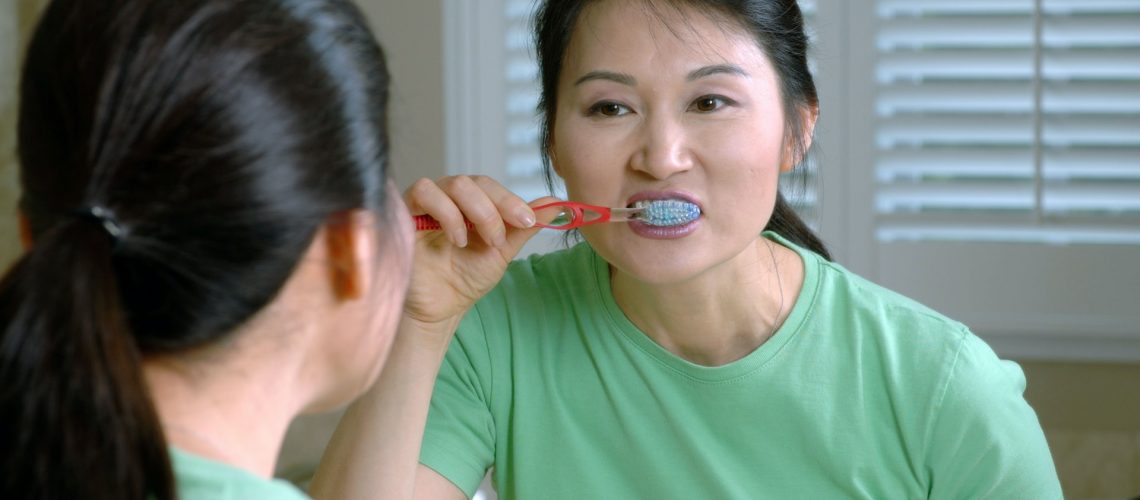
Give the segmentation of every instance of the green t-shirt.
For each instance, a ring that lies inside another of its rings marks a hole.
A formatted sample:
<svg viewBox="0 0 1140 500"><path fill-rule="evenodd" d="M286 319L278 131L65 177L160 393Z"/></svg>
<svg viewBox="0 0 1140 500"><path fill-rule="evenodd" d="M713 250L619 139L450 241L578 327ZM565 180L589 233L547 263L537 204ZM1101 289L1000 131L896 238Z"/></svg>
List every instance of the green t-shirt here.
<svg viewBox="0 0 1140 500"><path fill-rule="evenodd" d="M767 342L742 359L719 367L698 366L672 354L648 338L625 317L611 294L608 265L587 244L513 263L501 283L465 317L448 352L435 387L420 461L472 495L489 467L501 498L729 499L850 498L1015 498L1060 499L1060 484L1037 417L1023 397L1025 378L1016 363L999 360L987 345L961 325L769 233L768 237L799 252L806 266L802 291L784 325Z"/></svg>
<svg viewBox="0 0 1140 500"><path fill-rule="evenodd" d="M308 500L307 496L289 482L279 479L269 480L230 465L208 459L171 447L170 452L179 498L183 500Z"/></svg>

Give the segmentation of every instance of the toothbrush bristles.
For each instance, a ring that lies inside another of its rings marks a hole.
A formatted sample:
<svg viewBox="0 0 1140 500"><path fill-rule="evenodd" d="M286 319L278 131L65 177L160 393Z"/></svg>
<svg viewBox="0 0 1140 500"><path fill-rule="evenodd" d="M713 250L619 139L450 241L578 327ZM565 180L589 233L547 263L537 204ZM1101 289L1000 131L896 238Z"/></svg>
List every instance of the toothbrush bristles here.
<svg viewBox="0 0 1140 500"><path fill-rule="evenodd" d="M656 226L674 226L687 224L699 218L701 214L700 207L693 203L681 200L671 199L667 200L655 200L635 202L633 207L645 209L635 217L646 224Z"/></svg>

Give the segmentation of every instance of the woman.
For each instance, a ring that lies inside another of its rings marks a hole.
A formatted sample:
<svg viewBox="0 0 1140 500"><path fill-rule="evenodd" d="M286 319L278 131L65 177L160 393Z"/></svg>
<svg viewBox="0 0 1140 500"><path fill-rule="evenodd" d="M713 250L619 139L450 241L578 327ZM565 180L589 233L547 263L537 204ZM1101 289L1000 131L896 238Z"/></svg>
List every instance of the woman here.
<svg viewBox="0 0 1140 500"><path fill-rule="evenodd" d="M530 230L524 203L488 179L455 178L418 184L405 195L412 211L439 218L445 231L421 236L407 314L422 328L443 339L459 325L439 373L422 450L416 492L421 499L470 497L489 467L502 498L1060 498L1056 474L1036 416L1023 398L1024 378L1016 364L1002 361L964 326L853 275L827 259L827 251L778 196L778 174L795 168L809 147L819 104L806 63L802 17L794 1L569 0L544 2L535 20L544 118L543 151L573 201L621 208L639 200L678 199L700 205L701 218L684 225L661 228L635 222L583 227L584 245L507 265ZM347 422L343 434L376 435L366 418ZM344 482L368 483L367 462L354 463L362 468ZM475 223L480 239L465 240L462 216ZM449 270L420 283L420 265Z"/></svg>
<svg viewBox="0 0 1140 500"><path fill-rule="evenodd" d="M204 0L191 2L55 0L47 8L31 42L23 75L19 130L23 221L29 249L0 282L0 448L3 498L94 498L135 499L300 498L305 495L285 482L270 480L285 431L294 415L343 406L372 383L391 348L410 271L411 223L387 176L387 74L384 57L359 12L345 0ZM417 464L414 450L390 459L409 477Z"/></svg>

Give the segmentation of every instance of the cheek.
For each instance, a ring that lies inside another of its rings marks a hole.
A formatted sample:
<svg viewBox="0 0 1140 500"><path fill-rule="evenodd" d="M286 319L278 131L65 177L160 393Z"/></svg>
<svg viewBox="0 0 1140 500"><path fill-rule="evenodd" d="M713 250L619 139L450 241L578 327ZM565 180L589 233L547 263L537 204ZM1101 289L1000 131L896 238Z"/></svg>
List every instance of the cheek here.
<svg viewBox="0 0 1140 500"><path fill-rule="evenodd" d="M722 223L735 227L751 226L745 221L740 219L736 214L749 214L745 219L763 222L766 217L759 217L769 211L775 199L779 180L779 168L781 153L781 134L773 133L768 127L741 125L723 128L715 134L708 134L700 137L701 163L707 168L711 209L728 211L710 222L716 224Z"/></svg>
<svg viewBox="0 0 1140 500"><path fill-rule="evenodd" d="M552 159L557 173L565 184L569 198L578 201L589 203L610 203L609 194L605 186L616 186L624 167L623 156L613 134L598 134L589 127L571 120L557 120L555 127L553 155Z"/></svg>
<svg viewBox="0 0 1140 500"><path fill-rule="evenodd" d="M708 134L700 139L700 162L709 170L710 178L716 176L721 184L728 184L727 188L738 190L756 190L777 182L782 151L780 138L770 132L756 128L739 127L734 129L726 129L717 134Z"/></svg>

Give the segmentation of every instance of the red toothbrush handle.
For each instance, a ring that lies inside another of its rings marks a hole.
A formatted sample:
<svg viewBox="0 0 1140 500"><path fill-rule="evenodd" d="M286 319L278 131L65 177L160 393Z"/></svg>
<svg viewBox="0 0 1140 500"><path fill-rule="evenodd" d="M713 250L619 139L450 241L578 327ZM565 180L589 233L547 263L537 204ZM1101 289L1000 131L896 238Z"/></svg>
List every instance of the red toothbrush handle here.
<svg viewBox="0 0 1140 500"><path fill-rule="evenodd" d="M568 223L559 225L535 224L541 227L562 230L568 230L578 228L585 225L595 224L608 222L612 216L609 208L570 201L559 201L537 207L533 207L535 211L553 207L562 209L564 213L569 213L573 219Z"/></svg>
<svg viewBox="0 0 1140 500"><path fill-rule="evenodd" d="M565 230L574 229L582 226L608 222L612 216L609 208L568 201L559 201L532 208L537 211L549 208L558 208L571 217L571 222L560 225L537 223L536 226L550 229ZM432 231L441 229L440 223L430 215L414 215L415 227L417 231ZM468 229L474 229L474 224L465 219L465 224Z"/></svg>
<svg viewBox="0 0 1140 500"><path fill-rule="evenodd" d="M439 222L431 216L425 214L423 215L419 215L413 216L416 231L425 231L440 230L441 226ZM474 229L473 223L465 219L465 225L469 230Z"/></svg>

